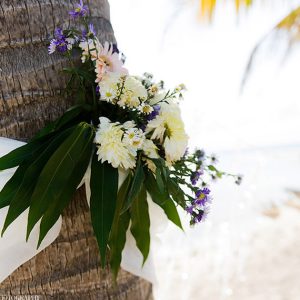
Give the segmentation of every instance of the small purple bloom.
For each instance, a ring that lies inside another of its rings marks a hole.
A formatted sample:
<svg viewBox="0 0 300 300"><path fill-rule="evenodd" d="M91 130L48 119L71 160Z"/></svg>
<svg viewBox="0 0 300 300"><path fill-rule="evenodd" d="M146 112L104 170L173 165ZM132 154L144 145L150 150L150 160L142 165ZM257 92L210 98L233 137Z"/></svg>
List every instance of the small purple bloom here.
<svg viewBox="0 0 300 300"><path fill-rule="evenodd" d="M96 87L96 94L99 95L100 95L100 86L98 84Z"/></svg>
<svg viewBox="0 0 300 300"><path fill-rule="evenodd" d="M198 160L199 161L203 161L205 158L205 154L204 150L201 150L199 149L195 151L195 156Z"/></svg>
<svg viewBox="0 0 300 300"><path fill-rule="evenodd" d="M191 176L190 177L190 178L192 185L196 185L201 175L203 175L203 171L202 170L198 170L195 172L193 172Z"/></svg>
<svg viewBox="0 0 300 300"><path fill-rule="evenodd" d="M202 188L204 189L200 189L196 192L196 196L195 203L198 205L204 206L207 203L211 202L211 197L209 196L210 192L211 191L207 188Z"/></svg>
<svg viewBox="0 0 300 300"><path fill-rule="evenodd" d="M202 209L201 207L201 211L200 209L197 215L196 215L194 219L195 223L198 223L202 221L202 222L205 221L208 215L209 211L209 207L203 207Z"/></svg>
<svg viewBox="0 0 300 300"><path fill-rule="evenodd" d="M85 29L83 29L82 34L82 36L84 40L89 38L92 37L96 36L96 32L93 24L90 23L88 27L88 31Z"/></svg>
<svg viewBox="0 0 300 300"><path fill-rule="evenodd" d="M193 215L194 211L194 207L192 204L191 206L187 206L185 209L189 214Z"/></svg>
<svg viewBox="0 0 300 300"><path fill-rule="evenodd" d="M84 5L82 0L79 1L81 2L75 5L75 9L69 12L69 16L70 15L74 18L81 17L85 17L88 13L88 9L87 5Z"/></svg>
<svg viewBox="0 0 300 300"><path fill-rule="evenodd" d="M57 51L61 53L63 53L70 49L70 45L72 49L72 45L69 41L73 39L68 39L64 34L62 29L61 28L57 28L55 31L54 36L55 38L51 40L50 44L48 48L49 54L51 54Z"/></svg>
<svg viewBox="0 0 300 300"><path fill-rule="evenodd" d="M160 107L159 105L155 105L154 107L153 105L153 111L148 115L147 120L150 121L156 118L157 115L159 115Z"/></svg>

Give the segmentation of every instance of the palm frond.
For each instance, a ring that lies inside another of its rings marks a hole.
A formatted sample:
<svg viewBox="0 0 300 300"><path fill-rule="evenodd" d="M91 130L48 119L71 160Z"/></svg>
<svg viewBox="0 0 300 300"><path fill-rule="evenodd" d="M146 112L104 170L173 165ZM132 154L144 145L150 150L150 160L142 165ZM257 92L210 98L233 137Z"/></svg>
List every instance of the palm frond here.
<svg viewBox="0 0 300 300"><path fill-rule="evenodd" d="M199 12L200 18L206 20L211 21L213 17L214 12L218 4L226 2L226 0L199 0ZM230 0L235 3L235 5L237 13L239 13L240 9L243 7L248 8L252 5L253 1L254 0Z"/></svg>
<svg viewBox="0 0 300 300"><path fill-rule="evenodd" d="M282 20L256 45L251 54L244 74L241 86L241 90L243 90L248 81L250 77L254 72L257 67L260 66L263 61L268 61L269 57L266 55L272 54L273 59L275 57L279 64L285 61L288 55L296 44L300 41L300 7L298 7L291 12Z"/></svg>

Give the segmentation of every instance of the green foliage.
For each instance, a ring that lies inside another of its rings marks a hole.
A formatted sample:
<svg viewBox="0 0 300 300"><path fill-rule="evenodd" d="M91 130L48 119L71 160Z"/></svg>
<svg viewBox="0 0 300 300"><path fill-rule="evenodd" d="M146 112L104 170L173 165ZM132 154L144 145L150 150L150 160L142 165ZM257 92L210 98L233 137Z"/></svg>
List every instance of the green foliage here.
<svg viewBox="0 0 300 300"><path fill-rule="evenodd" d="M132 234L136 241L136 244L143 256L143 262L144 264L149 254L150 246L150 221L146 189L143 185L133 202L130 210L131 218L131 227L130 229Z"/></svg>
<svg viewBox="0 0 300 300"><path fill-rule="evenodd" d="M93 129L87 123L81 123L76 126L72 132L61 144L46 163L38 179L30 200L30 207L28 219L27 234L27 239L34 226L47 210L52 202L61 198L67 183L73 175L73 173L81 159L87 145L91 145L93 141L94 133Z"/></svg>
<svg viewBox="0 0 300 300"><path fill-rule="evenodd" d="M91 169L91 183L90 181L91 190L90 209L93 228L96 236L101 256L102 266L105 266L107 246L111 229L113 224L116 208L118 189L118 169L114 168L106 162L102 163L98 160L96 152L93 157Z"/></svg>
<svg viewBox="0 0 300 300"><path fill-rule="evenodd" d="M133 179L132 180L131 185L129 190L128 195L125 201L123 209L123 212L127 210L131 205L134 199L136 198L140 191L142 187L144 182L145 176L142 164L141 157L139 157L137 163Z"/></svg>
<svg viewBox="0 0 300 300"><path fill-rule="evenodd" d="M115 279L116 279L119 271L122 257L122 252L124 248L126 240L126 233L129 226L130 218L130 214L128 209L123 214L121 211L129 191L130 185L132 179L132 175L128 175L126 179L123 183L119 190L118 194L117 203L115 214L111 231L110 239L109 243L111 251L110 252L110 265Z"/></svg>
<svg viewBox="0 0 300 300"><path fill-rule="evenodd" d="M162 194L160 191L156 180L152 173L148 172L147 175L145 182L148 193L150 194L153 201L162 208L170 221L171 221L180 228L182 229L182 224L175 205L168 193Z"/></svg>

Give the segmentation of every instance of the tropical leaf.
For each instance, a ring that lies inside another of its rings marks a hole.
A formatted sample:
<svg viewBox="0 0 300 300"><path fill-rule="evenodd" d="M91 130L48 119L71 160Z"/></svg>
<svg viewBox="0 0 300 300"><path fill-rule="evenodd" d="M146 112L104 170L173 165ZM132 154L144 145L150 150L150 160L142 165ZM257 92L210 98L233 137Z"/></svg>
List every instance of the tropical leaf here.
<svg viewBox="0 0 300 300"><path fill-rule="evenodd" d="M181 221L174 203L168 194L161 194L158 187L155 179L153 175L149 172L148 171L147 176L145 182L147 190L151 197L153 201L161 207L164 211L170 221L171 221L180 228L183 229L182 226Z"/></svg>
<svg viewBox="0 0 300 300"><path fill-rule="evenodd" d="M49 207L46 211L42 218L40 226L40 233L39 235L38 248L48 232L56 222L63 211L68 204L71 200L73 195L76 191L88 167L91 158L93 147L93 140L94 136L92 134L89 141L86 144L81 156L77 163L72 175L66 183L60 197L54 198Z"/></svg>
<svg viewBox="0 0 300 300"><path fill-rule="evenodd" d="M118 169L112 167L110 163L98 161L98 157L96 152L93 157L91 169L91 179L90 183L91 189L91 195L90 204L91 218L94 231L98 244L100 252L102 266L105 266L107 246L115 214L118 191Z"/></svg>
<svg viewBox="0 0 300 300"><path fill-rule="evenodd" d="M10 193L8 197L10 197L10 206L7 214L2 232L2 235L10 224L23 212L29 207L30 203L30 199L36 184L38 178L44 166L53 153L66 138L70 134L71 130L66 130L51 140L47 146L35 160L29 161L25 164L26 168L22 165L19 170L16 171L17 175L13 181L13 185L11 185L11 182L8 182L8 187L3 190L5 199L5 192L7 196L7 193L14 188L13 193Z"/></svg>
<svg viewBox="0 0 300 300"><path fill-rule="evenodd" d="M24 145L12 151L4 156L3 155L0 159L0 171L16 167L23 163L25 160L29 160L36 157L36 155L40 153L41 149L45 147L45 144L38 141L36 142L32 142Z"/></svg>
<svg viewBox="0 0 300 300"><path fill-rule="evenodd" d="M36 134L32 140L32 141L39 140L44 137L52 134L67 127L69 127L74 126L76 122L82 121L83 120L79 120L81 116L85 112L89 110L89 106L87 104L83 105L76 105L71 107L59 118L56 121L52 122L45 127Z"/></svg>
<svg viewBox="0 0 300 300"><path fill-rule="evenodd" d="M295 45L299 42L300 38L300 7L298 7L292 11L282 20L261 40L258 43L254 48L250 56L243 78L241 86L241 90L243 90L248 82L250 77L255 70L255 68L259 66L261 71L261 65L268 59L267 55L272 51L273 54L276 49L276 58L280 63L284 61Z"/></svg>
<svg viewBox="0 0 300 300"><path fill-rule="evenodd" d="M124 204L123 211L123 212L127 210L131 205L133 201L137 196L142 188L145 177L141 159L140 157L137 162L137 163L133 179L132 180L130 189L128 193L128 195Z"/></svg>
<svg viewBox="0 0 300 300"><path fill-rule="evenodd" d="M169 178L167 186L168 188L169 193L172 197L174 201L180 205L181 207L185 208L186 205L185 200L185 194L179 185L175 182L173 178Z"/></svg>
<svg viewBox="0 0 300 300"><path fill-rule="evenodd" d="M48 161L44 167L38 179L37 183L30 200L30 207L28 219L27 234L27 239L34 226L43 215L52 202L61 197L61 195L64 191L65 186L73 174L78 162L80 159L87 143L91 142L91 139L94 134L94 132L90 125L86 123L79 123L65 141L61 144Z"/></svg>
<svg viewBox="0 0 300 300"><path fill-rule="evenodd" d="M19 167L10 179L3 188L0 193L0 208L2 208L9 205L15 194L19 185L23 182L24 175L27 169L30 165L30 163L25 163L27 164L21 164Z"/></svg>
<svg viewBox="0 0 300 300"><path fill-rule="evenodd" d="M122 257L122 252L124 248L126 240L126 235L130 220L130 214L128 210L121 214L121 211L129 191L130 185L132 179L131 175L128 175L119 190L118 195L115 215L114 218L109 242L110 248L110 265L113 272L114 277L116 280L119 271Z"/></svg>
<svg viewBox="0 0 300 300"><path fill-rule="evenodd" d="M206 20L211 21L213 17L213 15L216 9L217 5L225 1L209 0L199 0L199 12L200 18ZM236 11L238 14L239 12L242 7L248 8L253 4L253 0L233 0L231 1L235 3Z"/></svg>
<svg viewBox="0 0 300 300"><path fill-rule="evenodd" d="M131 227L130 229L132 234L136 241L136 244L143 256L143 264L144 264L149 254L150 246L150 221L148 204L147 199L147 194L145 186L143 185L133 202L130 210L131 218Z"/></svg>

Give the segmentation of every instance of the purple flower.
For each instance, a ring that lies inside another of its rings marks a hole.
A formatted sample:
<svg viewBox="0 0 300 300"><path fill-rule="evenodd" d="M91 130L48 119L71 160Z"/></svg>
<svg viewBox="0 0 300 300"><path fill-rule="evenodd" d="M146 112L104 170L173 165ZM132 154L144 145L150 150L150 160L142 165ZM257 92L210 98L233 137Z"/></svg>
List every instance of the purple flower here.
<svg viewBox="0 0 300 300"><path fill-rule="evenodd" d="M90 23L88 27L88 30L84 29L83 28L82 35L82 36L84 40L89 38L92 37L96 36L96 32L93 24Z"/></svg>
<svg viewBox="0 0 300 300"><path fill-rule="evenodd" d="M194 214L194 205L190 205L192 206L188 206L185 208L186 212L187 212L192 215Z"/></svg>
<svg viewBox="0 0 300 300"><path fill-rule="evenodd" d="M202 207L198 212L196 216L194 218L194 222L197 223L205 221L208 215L209 211L209 207L205 206L207 207Z"/></svg>
<svg viewBox="0 0 300 300"><path fill-rule="evenodd" d="M81 17L85 17L88 13L88 9L87 5L84 5L82 0L79 1L81 2L75 5L75 9L69 12L69 16L70 15L74 18Z"/></svg>
<svg viewBox="0 0 300 300"><path fill-rule="evenodd" d="M192 185L196 185L201 175L203 175L203 171L202 170L198 170L195 172L193 172L191 176L190 177L190 178Z"/></svg>
<svg viewBox="0 0 300 300"><path fill-rule="evenodd" d="M64 34L62 29L61 28L57 28L55 31L54 35L54 39L51 40L48 49L49 54L51 54L57 51L61 53L63 53L72 48L72 44L75 40L71 38L67 38Z"/></svg>
<svg viewBox="0 0 300 300"><path fill-rule="evenodd" d="M195 202L197 205L204 206L206 204L211 202L211 197L209 196L210 192L211 191L207 188L202 188L204 189L199 189L196 193L196 197Z"/></svg>
<svg viewBox="0 0 300 300"><path fill-rule="evenodd" d="M147 116L147 120L150 121L156 118L156 117L159 113L160 109L160 106L159 105L155 105L154 107L153 105L153 111Z"/></svg>

